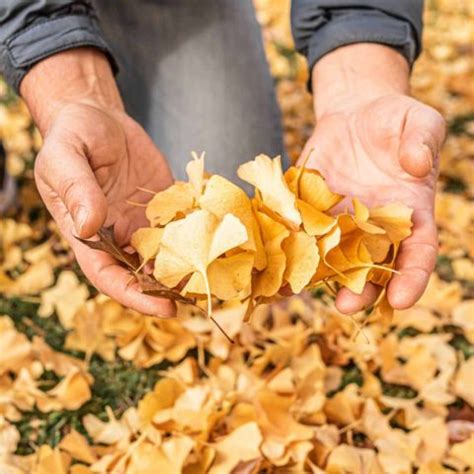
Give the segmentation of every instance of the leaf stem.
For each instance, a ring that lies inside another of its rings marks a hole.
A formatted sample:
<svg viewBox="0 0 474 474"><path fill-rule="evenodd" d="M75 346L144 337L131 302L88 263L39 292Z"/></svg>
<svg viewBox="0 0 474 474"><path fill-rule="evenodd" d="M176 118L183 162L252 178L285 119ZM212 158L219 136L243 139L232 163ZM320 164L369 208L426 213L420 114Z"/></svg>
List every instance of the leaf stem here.
<svg viewBox="0 0 474 474"><path fill-rule="evenodd" d="M214 318L212 315L212 304L211 293L209 283L206 272L201 272L202 277L203 276L205 284L207 297L208 315L210 319L216 326L220 331L226 338L230 343L234 344L235 342L225 331L220 325Z"/></svg>

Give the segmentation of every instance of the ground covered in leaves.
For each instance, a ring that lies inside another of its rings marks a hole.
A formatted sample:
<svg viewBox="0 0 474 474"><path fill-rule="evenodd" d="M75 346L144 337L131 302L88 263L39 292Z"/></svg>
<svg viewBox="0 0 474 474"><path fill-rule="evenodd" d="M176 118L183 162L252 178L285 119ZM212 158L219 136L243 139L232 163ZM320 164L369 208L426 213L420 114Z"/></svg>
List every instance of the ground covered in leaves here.
<svg viewBox="0 0 474 474"><path fill-rule="evenodd" d="M82 276L72 256L40 202L32 180L32 162L41 142L23 105L1 84L0 89L0 137L7 151L9 170L20 179L20 206L0 222L0 474L108 473L306 473L439 473L468 472L474 468L474 239L473 181L474 129L470 16L468 1L438 0L427 3L424 53L415 67L412 83L415 96L440 110L449 122L449 136L442 155L437 211L440 234L440 253L436 272L423 299L410 311L397 311L390 321L365 313L349 317L336 313L331 295L322 291L293 298L269 307L259 306L250 324L242 324L242 307L227 307L214 315L236 343L232 345L215 326L198 314L185 310L179 319L164 321L134 313L98 294ZM305 89L306 75L304 61L293 52L288 22L289 1L257 0L258 17L263 26L267 51L283 113L285 141L291 156L296 159L313 126L311 101Z"/></svg>

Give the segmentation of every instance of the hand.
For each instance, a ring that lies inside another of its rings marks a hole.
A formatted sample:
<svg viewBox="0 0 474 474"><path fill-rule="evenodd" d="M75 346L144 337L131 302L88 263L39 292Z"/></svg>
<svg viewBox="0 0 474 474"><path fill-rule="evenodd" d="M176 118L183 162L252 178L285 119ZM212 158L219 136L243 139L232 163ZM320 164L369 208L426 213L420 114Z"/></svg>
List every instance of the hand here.
<svg viewBox="0 0 474 474"><path fill-rule="evenodd" d="M77 240L74 235L86 239L94 236L101 226L114 225L116 239L122 245L127 244L136 228L147 225L143 207L133 206L127 202L144 202L151 197L138 189L139 187L157 191L172 184L172 176L164 158L141 127L124 112L121 100L107 60L101 53L92 49L76 49L55 55L39 63L26 76L21 84L21 91L44 138L43 146L35 162L35 178L38 189L48 209L71 246L82 269L91 282L101 291L125 305L143 313L166 317L174 314L175 307L170 301L145 295L139 291L138 283L130 284L130 273L122 267L110 256L102 252L92 250Z"/></svg>
<svg viewBox="0 0 474 474"><path fill-rule="evenodd" d="M414 209L412 235L401 244L395 267L401 272L390 280L387 292L389 302L396 310L411 307L422 295L435 265L438 246L436 225L434 221L434 200L440 150L445 134L444 121L438 112L408 96L408 68L403 58L396 52L383 46L359 44L341 48L321 59L313 72L317 121L316 129L306 145L300 160L314 148L313 156L306 166L317 168L325 177L331 189L342 194L357 197L370 207L398 201ZM371 305L377 297L377 288L369 282L360 296L343 287L337 294L336 305L341 312L353 313ZM337 77L343 77L344 84L337 83Z"/></svg>

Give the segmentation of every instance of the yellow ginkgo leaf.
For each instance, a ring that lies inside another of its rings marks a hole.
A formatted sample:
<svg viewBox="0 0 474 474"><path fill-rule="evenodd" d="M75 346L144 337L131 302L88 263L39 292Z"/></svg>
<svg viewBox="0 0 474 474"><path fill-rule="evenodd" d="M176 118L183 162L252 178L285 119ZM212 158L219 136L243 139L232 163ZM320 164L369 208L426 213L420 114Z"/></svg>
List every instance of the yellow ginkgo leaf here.
<svg viewBox="0 0 474 474"><path fill-rule="evenodd" d="M218 219L222 219L226 214L232 214L238 218L246 228L249 237L247 242L242 245L242 249L255 251L254 265L259 270L263 269L266 264L265 254L259 229L253 213L251 201L245 192L237 186L221 176L213 175L206 184L206 190L199 200L199 204L201 208L213 213Z"/></svg>
<svg viewBox="0 0 474 474"><path fill-rule="evenodd" d="M61 441L59 445L60 449L70 454L73 459L84 462L90 464L94 463L97 459L97 457L92 449L89 445L86 438L74 429L72 429Z"/></svg>
<svg viewBox="0 0 474 474"><path fill-rule="evenodd" d="M396 244L400 242L411 235L412 222L411 221L413 210L400 203L393 203L380 207L371 209L369 213L371 222L385 230L392 243Z"/></svg>
<svg viewBox="0 0 474 474"><path fill-rule="evenodd" d="M321 211L320 211L300 199L297 202L297 206L301 214L304 229L307 234L314 236L319 236L327 233L337 224L337 220Z"/></svg>
<svg viewBox="0 0 474 474"><path fill-rule="evenodd" d="M368 222L370 214L369 215L369 210L361 201L356 198L355 197L352 201L354 209L354 219L355 223L359 228L363 230L369 234L385 234L384 229L377 226L369 222Z"/></svg>
<svg viewBox="0 0 474 474"><path fill-rule="evenodd" d="M38 315L44 318L51 316L55 310L62 325L67 329L71 329L73 325L74 316L79 309L84 305L89 295L89 291L84 283L81 283L74 272L65 270L59 276L55 286L46 290L41 293L41 305L38 311Z"/></svg>
<svg viewBox="0 0 474 474"><path fill-rule="evenodd" d="M326 257L326 261L329 267L335 270L334 280L337 281L347 287L352 291L358 294L362 292L368 274L373 265L369 254L362 241L362 234L357 236L351 234L348 236L343 236L339 245L328 253Z"/></svg>
<svg viewBox="0 0 474 474"><path fill-rule="evenodd" d="M170 287L176 286L182 278L196 271L202 275L206 284L209 307L210 305L210 292L207 275L207 267L211 262L231 249L240 246L248 240L247 230L237 217L227 214L220 220L207 210L198 210L184 218L166 226L161 242L161 249L155 261L154 275L157 280Z"/></svg>
<svg viewBox="0 0 474 474"><path fill-rule="evenodd" d="M286 256L286 266L283 277L289 284L293 293L300 293L311 280L312 277L316 272L319 261L319 253L315 238L303 232L292 232L283 242L282 247Z"/></svg>
<svg viewBox="0 0 474 474"><path fill-rule="evenodd" d="M336 226L327 234L321 238L317 240L317 243L321 260L316 273L312 279L312 283L315 284L337 272L337 270L331 267L331 265L327 259L328 253L333 249L337 247L340 242L341 236L341 232L340 227Z"/></svg>
<svg viewBox="0 0 474 474"><path fill-rule="evenodd" d="M59 448L54 448L54 449L47 445L41 446L36 454L37 463L34 469L34 474L49 474L53 473L58 474L67 474L69 471L69 467L71 463L71 458L68 454L60 452Z"/></svg>
<svg viewBox="0 0 474 474"><path fill-rule="evenodd" d="M231 214L237 217L247 229L249 236L248 242L242 245L242 248L249 250L256 250L255 238L261 239L258 232L254 237L254 223L255 219L253 214L251 202L246 193L240 188L226 179L217 175L213 175L209 180L206 185L205 191L199 200L199 204L201 208L207 210L213 214L220 220L227 214Z"/></svg>
<svg viewBox="0 0 474 474"><path fill-rule="evenodd" d="M471 469L474 469L474 460L473 456L474 448L474 433L471 433L470 437L464 441L459 443L455 443L450 450L450 455L459 460L466 466Z"/></svg>
<svg viewBox="0 0 474 474"><path fill-rule="evenodd" d="M149 423L158 411L172 407L177 399L183 391L183 389L177 381L171 378L164 377L155 384L153 391L147 393L139 403L138 408L138 414L142 423Z"/></svg>
<svg viewBox="0 0 474 474"><path fill-rule="evenodd" d="M259 155L254 160L240 166L237 172L238 176L243 180L255 186L260 193L264 205L281 216L292 227L296 230L301 223L301 217L296 207L296 197L289 189L283 175L280 156L272 159L265 155Z"/></svg>
<svg viewBox="0 0 474 474"><path fill-rule="evenodd" d="M161 228L150 227L148 228L139 228L132 234L130 244L138 252L144 263L155 257L158 252L161 238L165 229Z"/></svg>
<svg viewBox="0 0 474 474"><path fill-rule="evenodd" d="M201 195L204 183L204 159L205 155L204 151L199 157L195 152L192 152L193 160L188 163L186 167L186 172L188 176L189 183L192 187L194 192L194 196L198 199Z"/></svg>
<svg viewBox="0 0 474 474"><path fill-rule="evenodd" d="M328 186L325 180L318 171L306 168L301 171L297 168L292 167L286 172L285 177L290 188L299 198L319 211L326 211L330 209L340 202L344 197L331 191Z"/></svg>
<svg viewBox="0 0 474 474"><path fill-rule="evenodd" d="M72 410L76 410L82 406L87 401L91 398L91 393L90 386L91 378L90 374L83 372L78 369L71 369L67 376L58 383L54 388L47 392L49 396L54 397L63 409Z"/></svg>
<svg viewBox="0 0 474 474"><path fill-rule="evenodd" d="M252 271L254 260L254 254L247 252L242 252L231 256L215 259L209 266L207 271L210 289L212 294L223 301L234 299L238 299L242 300L249 296L251 291ZM206 294L206 288L204 279L200 273L194 273L183 290L183 294L189 293L194 294Z"/></svg>
<svg viewBox="0 0 474 474"><path fill-rule="evenodd" d="M257 218L262 234L267 262L265 269L256 275L254 281L253 296L257 297L261 296L268 297L275 295L282 285L286 262L286 256L282 246L283 240L289 236L289 231L285 226L275 221L264 213L256 211Z"/></svg>
<svg viewBox="0 0 474 474"><path fill-rule="evenodd" d="M147 205L146 212L146 216L152 226L165 225L179 215L183 215L194 207L194 188L189 183L177 182L163 191L158 192Z"/></svg>
<svg viewBox="0 0 474 474"><path fill-rule="evenodd" d="M454 382L454 391L457 395L465 400L472 406L474 405L474 393L472 389L473 378L474 372L474 358L471 358L466 361L462 362L460 367L456 375Z"/></svg>
<svg viewBox="0 0 474 474"><path fill-rule="evenodd" d="M216 453L216 458L208 474L217 474L233 472L234 468L241 462L248 461L262 457L259 447L262 440L262 435L256 422L250 422L241 425L229 434L218 441L214 446Z"/></svg>
<svg viewBox="0 0 474 474"><path fill-rule="evenodd" d="M371 234L365 234L363 238L363 242L367 249L374 263L380 263L385 261L393 244L390 240L387 235Z"/></svg>
<svg viewBox="0 0 474 474"><path fill-rule="evenodd" d="M355 268L345 271L342 275L338 274L334 275L331 279L350 289L354 293L361 294L367 281L368 275L370 271L370 267L358 267L360 268Z"/></svg>

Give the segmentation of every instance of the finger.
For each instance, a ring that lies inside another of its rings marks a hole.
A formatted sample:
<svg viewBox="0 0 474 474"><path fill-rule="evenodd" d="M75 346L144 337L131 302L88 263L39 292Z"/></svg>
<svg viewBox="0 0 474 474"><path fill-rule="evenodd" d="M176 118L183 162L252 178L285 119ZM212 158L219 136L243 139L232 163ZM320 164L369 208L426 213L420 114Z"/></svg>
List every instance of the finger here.
<svg viewBox="0 0 474 474"><path fill-rule="evenodd" d="M62 234L68 241L82 270L89 280L98 290L114 299L120 303L141 313L158 316L166 318L175 316L176 310L174 303L166 299L143 294L140 290L138 283L131 281L131 273L119 265L113 257L105 253L91 249L75 238L75 226L72 217L68 212L63 202L59 200L53 203L50 210Z"/></svg>
<svg viewBox="0 0 474 474"><path fill-rule="evenodd" d="M396 309L405 309L410 307L415 304L422 295L428 283L431 274L435 267L438 250L437 230L431 210L420 210L414 212L413 219L414 226L412 235L402 242L396 263L396 267L400 274L393 276L389 284L387 294L390 305Z"/></svg>
<svg viewBox="0 0 474 474"><path fill-rule="evenodd" d="M139 312L144 314L157 316L163 318L168 318L176 316L176 306L172 301L147 295L142 292L138 284L131 273L121 266L112 258L105 254L99 255L101 252L92 251L94 254L95 263L94 268L87 268L87 273L91 275L91 282L103 293L118 301L122 304ZM88 267L81 257L77 256L78 261L81 266ZM92 258L88 251L86 257L87 259Z"/></svg>
<svg viewBox="0 0 474 474"><path fill-rule="evenodd" d="M347 288L343 288L338 291L336 298L336 307L341 313L350 314L363 310L372 305L377 298L379 292L376 286L369 282L365 286L362 293L359 295L353 292Z"/></svg>
<svg viewBox="0 0 474 474"><path fill-rule="evenodd" d="M44 183L47 187L39 185L39 189L50 211L53 206L58 204L53 202L58 199L62 202L73 220L76 233L80 238L88 238L94 235L104 223L107 213L107 200L95 177L85 154L72 145L65 145L57 142L53 144L46 142L35 163L35 175L38 181Z"/></svg>
<svg viewBox="0 0 474 474"><path fill-rule="evenodd" d="M426 176L432 171L438 156L445 137L445 122L441 115L435 110L426 106L409 109L402 133L399 155L400 164L405 171L414 177L421 178Z"/></svg>
<svg viewBox="0 0 474 474"><path fill-rule="evenodd" d="M141 313L167 318L175 316L176 310L174 303L167 299L159 298L144 294L140 290L139 284L132 278L132 274L117 263L113 257L103 252L93 250L76 240L71 243L77 260L82 269L93 285L103 293L118 301L118 302Z"/></svg>

